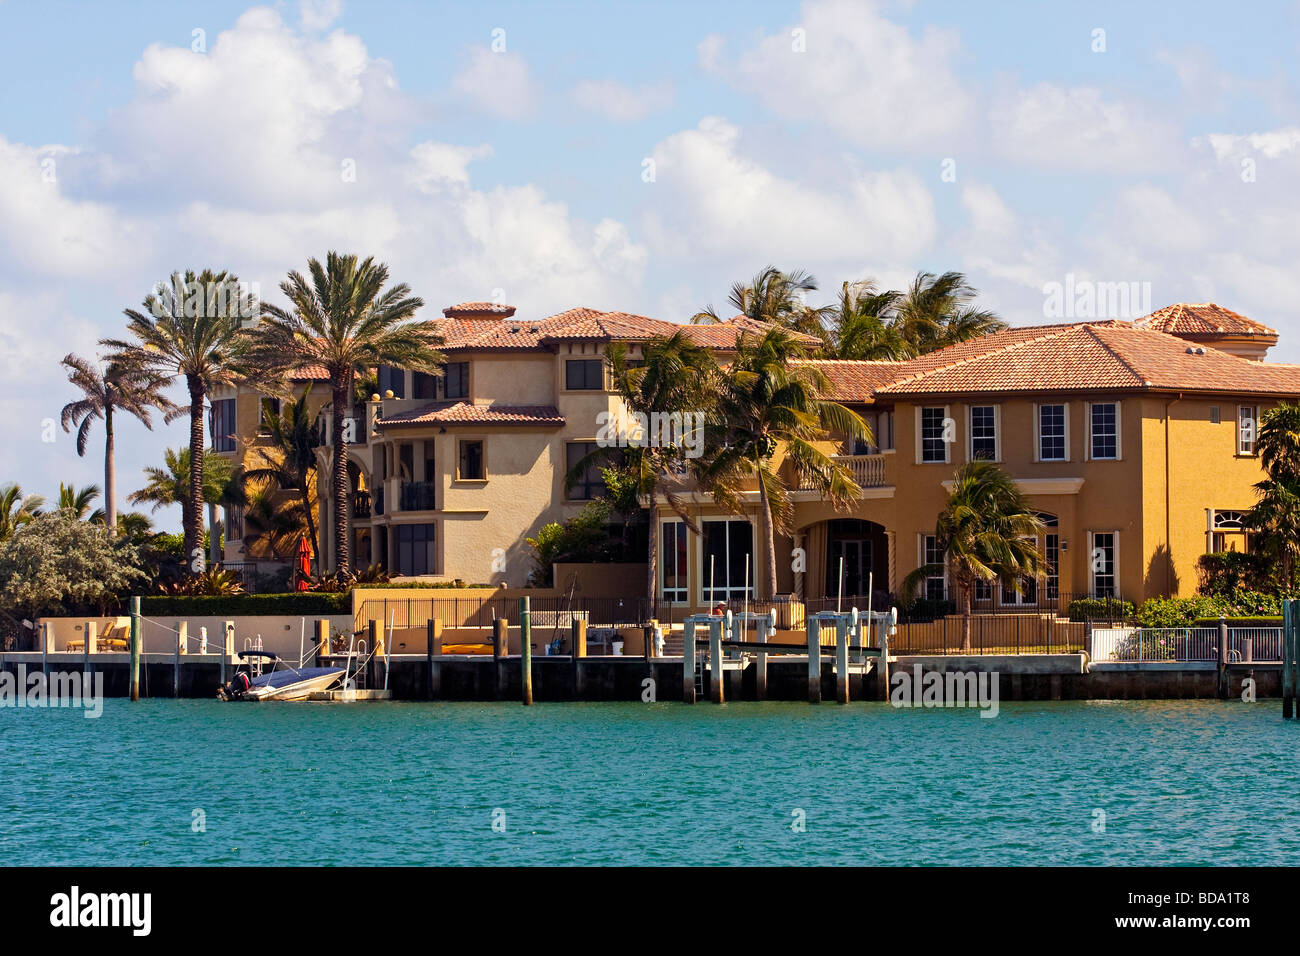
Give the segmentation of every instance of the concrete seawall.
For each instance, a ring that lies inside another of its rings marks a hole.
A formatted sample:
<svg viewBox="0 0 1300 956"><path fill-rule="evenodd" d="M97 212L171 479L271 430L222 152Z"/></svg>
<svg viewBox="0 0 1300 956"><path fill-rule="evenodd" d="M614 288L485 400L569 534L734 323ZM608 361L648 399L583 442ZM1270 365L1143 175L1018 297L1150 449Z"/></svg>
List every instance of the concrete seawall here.
<svg viewBox="0 0 1300 956"><path fill-rule="evenodd" d="M996 673L1000 700L1214 699L1217 694L1217 671L1214 663L1088 664L1083 654L998 656L902 656L890 659L891 674L964 673ZM642 701L652 692L657 701L681 701L683 674L681 659L599 656L580 659L541 656L533 658L533 692L536 701ZM521 699L520 658L444 656L435 658L435 699L477 701ZM807 660L800 655L769 659L766 696L768 700L807 700ZM214 698L222 671L218 655L187 655L181 658L179 697ZM429 669L424 655L394 655L388 685L395 699L428 700ZM173 697L173 655L145 654L141 666L141 693L147 697ZM1280 669L1275 665L1238 666L1230 670L1230 697L1241 697L1244 678L1254 678L1256 697L1281 696ZM106 697L126 697L129 691L129 660L124 653L91 654L91 669L102 673ZM726 700L756 700L755 666L724 671ZM0 654L0 671L30 676L42 672L42 655L30 652ZM881 699L874 672L850 674L850 693L853 700ZM80 674L84 664L82 654L50 654L47 661L51 671ZM834 700L836 678L831 660L822 669L823 700ZM370 675L374 686L382 686L385 661L378 659ZM710 677L706 667L700 700L709 700Z"/></svg>

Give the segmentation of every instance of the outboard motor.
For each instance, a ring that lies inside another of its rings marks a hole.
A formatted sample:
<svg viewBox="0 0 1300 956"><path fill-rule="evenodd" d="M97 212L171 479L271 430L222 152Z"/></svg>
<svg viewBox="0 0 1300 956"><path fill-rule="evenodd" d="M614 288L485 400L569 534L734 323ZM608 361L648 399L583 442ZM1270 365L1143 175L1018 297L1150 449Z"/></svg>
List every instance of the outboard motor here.
<svg viewBox="0 0 1300 956"><path fill-rule="evenodd" d="M220 696L225 700L236 700L250 689L251 683L247 674L243 672L239 672L226 684L221 687Z"/></svg>

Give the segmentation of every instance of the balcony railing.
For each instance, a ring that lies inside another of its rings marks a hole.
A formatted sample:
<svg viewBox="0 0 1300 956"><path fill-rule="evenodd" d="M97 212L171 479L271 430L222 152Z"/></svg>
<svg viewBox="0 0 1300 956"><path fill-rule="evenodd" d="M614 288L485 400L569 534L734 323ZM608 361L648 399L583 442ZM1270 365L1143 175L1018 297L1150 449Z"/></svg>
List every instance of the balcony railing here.
<svg viewBox="0 0 1300 956"><path fill-rule="evenodd" d="M352 505L352 516L355 518L365 519L371 517L372 511L372 500L370 492L366 491L358 491L353 494Z"/></svg>
<svg viewBox="0 0 1300 956"><path fill-rule="evenodd" d="M855 482L862 488L885 487L885 456L881 454L869 454L867 455L833 455L833 460L849 469ZM810 483L804 483L802 490L811 490L816 486Z"/></svg>
<svg viewBox="0 0 1300 956"><path fill-rule="evenodd" d="M436 482L403 482L401 486L400 501L400 507L402 511L423 511L436 509Z"/></svg>

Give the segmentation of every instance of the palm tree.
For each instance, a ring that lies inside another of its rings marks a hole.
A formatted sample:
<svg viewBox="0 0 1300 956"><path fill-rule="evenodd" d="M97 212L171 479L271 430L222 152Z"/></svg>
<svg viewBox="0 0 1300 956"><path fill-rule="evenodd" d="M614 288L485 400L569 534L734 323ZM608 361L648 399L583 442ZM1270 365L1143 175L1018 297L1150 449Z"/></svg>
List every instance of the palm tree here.
<svg viewBox="0 0 1300 956"><path fill-rule="evenodd" d="M277 500L272 487L265 486L249 494L244 519L246 531L244 541L247 546L262 544L268 556L277 559L289 558L305 526L305 507L297 501L287 502Z"/></svg>
<svg viewBox="0 0 1300 956"><path fill-rule="evenodd" d="M90 511L95 499L100 498L101 490L97 485L90 485L80 489L70 484L66 485L60 483L59 502L59 510L69 512L78 520L84 521L88 520L94 523L105 523L105 512L101 510Z"/></svg>
<svg viewBox="0 0 1300 956"><path fill-rule="evenodd" d="M830 310L811 308L804 303L803 294L817 290L816 279L809 273L797 269L786 273L768 264L746 284L738 282L733 285L727 300L740 314L750 319L825 338L823 318ZM690 320L696 324L708 324L722 321L710 304Z"/></svg>
<svg viewBox="0 0 1300 956"><path fill-rule="evenodd" d="M973 593L977 583L997 581L1020 590L1027 578L1040 578L1045 574L1046 560L1037 543L1044 526L1039 514L1030 508L1014 480L996 464L979 458L959 466L944 509L937 518L935 536L944 561L920 566L904 578L902 592L912 596L926 578L950 573L959 597L962 620L962 651L970 650Z"/></svg>
<svg viewBox="0 0 1300 956"><path fill-rule="evenodd" d="M1257 429L1256 448L1267 477L1255 485L1257 500L1243 523L1254 532L1253 547L1270 559L1286 592L1294 592L1296 585L1296 574L1300 567L1300 404L1283 403L1263 413Z"/></svg>
<svg viewBox="0 0 1300 956"><path fill-rule="evenodd" d="M192 515L195 505L190 495L191 465L189 448L165 449L164 467L147 466L144 471L147 480L144 487L128 495L127 501L134 505L149 504L154 512L169 505L181 506L183 523L192 521ZM230 460L218 455L209 459L204 472L204 485L201 500L215 501L227 505L238 505L246 502L243 475ZM192 549L186 551L185 560L190 563L190 570L197 575L203 568L192 561L196 556Z"/></svg>
<svg viewBox="0 0 1300 956"><path fill-rule="evenodd" d="M331 488L334 499L335 570L346 575L351 569L349 534L351 485L347 467L347 434L343 425L356 377L384 364L437 375L443 356L435 349L440 342L434 321L412 320L424 301L412 295L404 282L385 288L389 275L386 264L330 251L324 264L313 258L308 261L309 279L295 271L279 286L291 303L292 311L267 304L258 334L258 352L267 364L291 371L306 366L324 367L329 377L332 401L332 449Z"/></svg>
<svg viewBox="0 0 1300 956"><path fill-rule="evenodd" d="M175 410L175 405L161 393L166 381L149 371L118 364L98 366L70 352L60 363L68 369L70 382L82 391L82 397L63 406L61 419L65 433L77 425L77 451L79 456L85 456L92 422L97 419L103 419L105 431L104 478L106 523L110 538L117 534L114 425L114 412L120 410L136 418L152 431L151 409L157 409L168 415Z"/></svg>
<svg viewBox="0 0 1300 956"><path fill-rule="evenodd" d="M724 510L743 515L743 493L756 479L759 491L761 528L765 550L765 594L776 594L775 534L792 532L793 505L774 459L779 448L784 450L799 487L816 489L839 509L861 495L848 469L818 447L833 431L855 440L872 441L870 429L860 416L842 404L821 398L830 388L824 372L804 361L808 353L790 331L775 327L759 337L740 336L734 361L722 371L717 391L715 417L705 458L699 469L701 484Z"/></svg>
<svg viewBox="0 0 1300 956"><path fill-rule="evenodd" d="M15 483L0 485L0 541L8 540L17 529L40 515L45 504L44 497L36 494L24 495L20 487Z"/></svg>
<svg viewBox="0 0 1300 956"><path fill-rule="evenodd" d="M981 337L1006 327L1005 323L992 311L976 308L971 303L979 293L961 272L949 271L937 276L927 272L918 272L904 295L896 303L897 321L903 335L919 353L925 353L960 342Z"/></svg>
<svg viewBox="0 0 1300 956"><path fill-rule="evenodd" d="M880 291L871 280L857 282L844 282L836 304L829 309L829 328L825 339L827 353L837 358L847 359L900 361L917 355L917 349L905 336L897 317L897 306L904 293L894 290Z"/></svg>
<svg viewBox="0 0 1300 956"><path fill-rule="evenodd" d="M201 547L205 483L204 426L204 402L214 389L256 378L258 374L247 358L252 340L243 320L253 313L251 298L240 292L238 280L233 273L206 271L173 273L169 283L160 283L143 301L143 311L124 310L135 341L107 339L100 343L112 350L109 359L168 382L183 376L191 399L189 405L166 414L169 422L188 411L190 420L188 509L184 529L184 544L187 561L197 556L194 549Z"/></svg>
<svg viewBox="0 0 1300 956"><path fill-rule="evenodd" d="M605 351L612 367L614 384L628 411L648 418L655 413L681 414L684 431L696 422L687 416L697 412L707 415L712 403L719 370L708 350L692 342L681 330L669 336L657 336L645 343L641 364L629 363L626 346L616 342ZM565 478L570 486L599 459L618 465L621 474L630 476L635 497L648 500L651 516L661 495L692 532L698 534L698 526L679 494L688 489L688 445L704 438L704 434L671 436L682 444L667 444L652 439L664 436L643 436L643 441L630 447L603 446L577 463ZM657 608L658 533L652 524L648 534L648 565L647 596L653 610Z"/></svg>
<svg viewBox="0 0 1300 956"><path fill-rule="evenodd" d="M310 384L297 400L285 406L279 416L268 416L264 424L266 446L258 446L270 462L263 467L246 469L246 480L272 483L279 489L296 491L300 499L313 556L318 568L320 559L317 532L313 514L312 490L317 484L318 461L316 451L320 444L320 437L315 418L309 410Z"/></svg>

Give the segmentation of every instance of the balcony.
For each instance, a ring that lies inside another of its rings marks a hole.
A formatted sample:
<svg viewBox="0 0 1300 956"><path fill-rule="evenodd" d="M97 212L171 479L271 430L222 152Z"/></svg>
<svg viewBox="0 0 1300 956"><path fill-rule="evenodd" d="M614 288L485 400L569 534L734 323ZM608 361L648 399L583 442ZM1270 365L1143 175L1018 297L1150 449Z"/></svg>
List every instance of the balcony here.
<svg viewBox="0 0 1300 956"><path fill-rule="evenodd" d="M400 493L400 511L427 511L436 509L436 482L402 482Z"/></svg>
<svg viewBox="0 0 1300 956"><path fill-rule="evenodd" d="M371 517L372 513L372 500L370 492L366 491L358 491L353 494L352 499L352 517L360 519L367 519Z"/></svg>
<svg viewBox="0 0 1300 956"><path fill-rule="evenodd" d="M865 455L833 455L833 461L848 468L855 482L862 488L884 487L886 483L885 474L885 454L869 454ZM805 482L800 490L815 490L815 485Z"/></svg>

